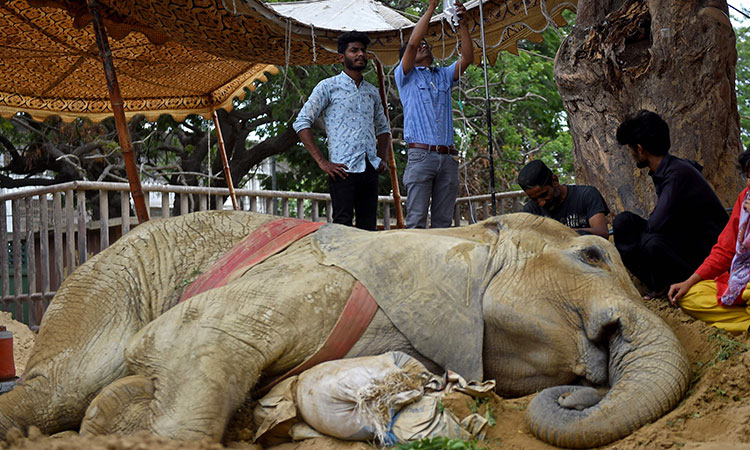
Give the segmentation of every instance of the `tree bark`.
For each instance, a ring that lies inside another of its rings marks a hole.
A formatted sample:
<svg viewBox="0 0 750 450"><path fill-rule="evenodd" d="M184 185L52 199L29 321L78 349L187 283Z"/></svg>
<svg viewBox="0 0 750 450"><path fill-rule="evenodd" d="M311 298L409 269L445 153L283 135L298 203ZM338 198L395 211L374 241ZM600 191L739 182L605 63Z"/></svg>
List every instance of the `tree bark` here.
<svg viewBox="0 0 750 450"><path fill-rule="evenodd" d="M696 160L704 166L703 173L726 206L731 206L743 185L737 169L737 157L741 150L735 87L735 66L737 59L735 39L725 0L579 0L577 22L559 50L555 62L555 78L566 109L573 142L577 183L594 185L601 190L613 213L630 210L647 217L656 201L653 185L645 170L636 169L629 150L618 145L615 136L616 129L626 116L641 109L651 110L661 115L669 124L672 144L670 154Z"/></svg>

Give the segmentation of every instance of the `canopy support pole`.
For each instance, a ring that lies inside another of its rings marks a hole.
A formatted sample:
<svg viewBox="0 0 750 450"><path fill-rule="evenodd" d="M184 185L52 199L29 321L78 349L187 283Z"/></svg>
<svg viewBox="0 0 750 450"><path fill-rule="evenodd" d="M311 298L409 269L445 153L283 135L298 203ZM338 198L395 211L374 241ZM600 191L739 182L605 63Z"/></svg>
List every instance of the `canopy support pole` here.
<svg viewBox="0 0 750 450"><path fill-rule="evenodd" d="M94 29L100 56L102 61L119 140L129 182L131 194L134 203L136 215L140 224L149 220L148 210L147 210L137 168L124 110L124 105L112 59L112 54L108 42L106 30L100 16L97 0L87 0L88 8L93 20Z"/></svg>
<svg viewBox="0 0 750 450"><path fill-rule="evenodd" d="M226 182L232 202L234 210L239 210L238 203L236 197L232 178L224 143L217 112L214 110L212 115L216 131L219 151L222 159L223 168Z"/></svg>
<svg viewBox="0 0 750 450"><path fill-rule="evenodd" d="M486 51L483 11L483 0L479 0L480 26L482 52L483 56L483 67L485 88L486 110L486 116L488 131L488 148L490 172L490 181L492 216L496 215L496 203L495 180L493 157L493 141L492 122L490 102L488 76L487 65L488 63Z"/></svg>
<svg viewBox="0 0 750 450"><path fill-rule="evenodd" d="M391 138L389 145L387 158L392 186L394 203L396 215L397 228L401 229L406 228L401 205L401 198L394 152L392 140ZM385 89L384 77L384 73L382 65L376 57L375 62L379 85L379 92L385 115L388 122L390 122L387 104L387 97Z"/></svg>

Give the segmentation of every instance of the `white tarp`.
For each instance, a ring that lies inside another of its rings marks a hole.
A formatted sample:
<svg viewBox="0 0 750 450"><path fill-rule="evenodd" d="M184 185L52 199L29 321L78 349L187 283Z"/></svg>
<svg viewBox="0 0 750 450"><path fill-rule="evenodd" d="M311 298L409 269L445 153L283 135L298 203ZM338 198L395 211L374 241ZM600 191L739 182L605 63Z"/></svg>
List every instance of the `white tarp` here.
<svg viewBox="0 0 750 450"><path fill-rule="evenodd" d="M314 27L343 30L355 30L365 32L389 30L412 26L412 22L395 11L375 1L369 0L310 0L306 1L279 3L266 3L265 5L278 13Z"/></svg>

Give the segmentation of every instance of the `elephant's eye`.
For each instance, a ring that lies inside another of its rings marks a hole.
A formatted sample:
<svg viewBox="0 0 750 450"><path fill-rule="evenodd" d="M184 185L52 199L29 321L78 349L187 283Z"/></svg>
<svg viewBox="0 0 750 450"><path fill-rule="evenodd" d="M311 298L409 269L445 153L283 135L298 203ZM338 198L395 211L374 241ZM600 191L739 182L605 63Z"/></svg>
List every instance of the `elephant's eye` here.
<svg viewBox="0 0 750 450"><path fill-rule="evenodd" d="M580 256L583 261L589 264L594 265L600 263L604 260L604 256L601 250L595 247L588 247L580 250Z"/></svg>

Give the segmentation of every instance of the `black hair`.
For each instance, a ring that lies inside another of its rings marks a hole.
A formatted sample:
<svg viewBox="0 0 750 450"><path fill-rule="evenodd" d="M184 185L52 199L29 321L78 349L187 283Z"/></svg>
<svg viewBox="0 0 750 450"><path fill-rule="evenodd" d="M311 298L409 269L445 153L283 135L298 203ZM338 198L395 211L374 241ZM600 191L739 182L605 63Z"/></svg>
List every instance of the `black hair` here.
<svg viewBox="0 0 750 450"><path fill-rule="evenodd" d="M363 44L366 49L370 42L371 42L369 38L365 33L356 31L351 31L343 34L339 36L337 44L338 52L340 54L344 54L349 44L353 42L358 42Z"/></svg>
<svg viewBox="0 0 750 450"><path fill-rule="evenodd" d="M747 149L739 155L738 160L739 165L741 170L743 174L748 172L750 169L750 144Z"/></svg>
<svg viewBox="0 0 750 450"><path fill-rule="evenodd" d="M402 59L405 52L408 44L405 44L401 46L399 50L399 60L401 60Z"/></svg>
<svg viewBox="0 0 750 450"><path fill-rule="evenodd" d="M617 141L621 145L627 145L634 149L639 145L650 154L656 156L662 156L667 154L671 144L670 140L669 125L657 114L647 110L641 110L636 113L627 117L620 125L617 129L616 134Z"/></svg>
<svg viewBox="0 0 750 450"><path fill-rule="evenodd" d="M553 172L540 160L532 160L520 170L517 178L517 182L524 191L538 186L545 186L553 184L552 183Z"/></svg>

